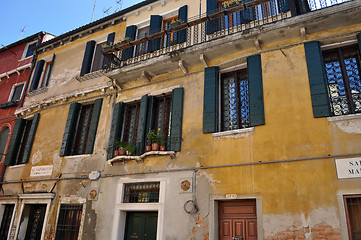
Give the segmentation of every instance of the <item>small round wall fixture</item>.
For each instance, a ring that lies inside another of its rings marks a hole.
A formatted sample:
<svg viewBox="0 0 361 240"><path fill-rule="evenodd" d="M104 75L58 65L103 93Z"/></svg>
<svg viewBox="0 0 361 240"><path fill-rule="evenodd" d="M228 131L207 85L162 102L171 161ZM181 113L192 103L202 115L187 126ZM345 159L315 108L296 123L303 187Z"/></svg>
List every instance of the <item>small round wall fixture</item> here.
<svg viewBox="0 0 361 240"><path fill-rule="evenodd" d="M193 200L189 200L184 204L184 208L185 212L187 212L189 214L193 214L197 212L198 210L198 208L196 204Z"/></svg>
<svg viewBox="0 0 361 240"><path fill-rule="evenodd" d="M181 183L181 188L184 192L185 191L189 190L190 186L190 182L187 180L183 180Z"/></svg>

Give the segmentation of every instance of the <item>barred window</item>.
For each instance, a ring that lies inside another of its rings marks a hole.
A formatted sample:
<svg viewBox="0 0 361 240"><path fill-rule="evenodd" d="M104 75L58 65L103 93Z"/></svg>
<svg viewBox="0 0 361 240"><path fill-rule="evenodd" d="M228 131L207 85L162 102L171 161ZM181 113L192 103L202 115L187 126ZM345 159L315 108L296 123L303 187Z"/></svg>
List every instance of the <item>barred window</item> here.
<svg viewBox="0 0 361 240"><path fill-rule="evenodd" d="M78 238L79 231L81 222L83 205L81 204L61 204L60 209L57 226L56 233L56 238L54 239L61 240L77 240Z"/></svg>
<svg viewBox="0 0 361 240"><path fill-rule="evenodd" d="M163 142L164 146L167 146L168 138L170 135L170 108L172 97L171 95L165 95L167 96L158 97L154 98L153 110L152 119L152 124L151 128L160 136L162 137Z"/></svg>
<svg viewBox="0 0 361 240"><path fill-rule="evenodd" d="M360 66L360 54L357 45L356 45L324 51L323 56L326 73L328 89L329 90L331 109L334 115L338 116L361 112L361 89Z"/></svg>
<svg viewBox="0 0 361 240"><path fill-rule="evenodd" d="M361 224L360 220L361 216L361 196L359 195L357 196L346 196L345 199L346 210L347 220L348 225L349 239L360 239L361 237Z"/></svg>
<svg viewBox="0 0 361 240"><path fill-rule="evenodd" d="M138 103L128 104L125 106L124 115L124 125L121 140L125 142L130 143L133 145L136 145L137 129L139 118L140 106L140 102L136 102Z"/></svg>
<svg viewBox="0 0 361 240"><path fill-rule="evenodd" d="M159 195L160 183L158 182L149 182L145 183L129 183L125 184L124 189L124 195L123 202L126 203L142 203L159 202Z"/></svg>
<svg viewBox="0 0 361 240"><path fill-rule="evenodd" d="M249 103L248 81L247 76L247 69L242 69L242 70L221 74L221 120L221 130L224 131L243 128L246 128L250 126Z"/></svg>

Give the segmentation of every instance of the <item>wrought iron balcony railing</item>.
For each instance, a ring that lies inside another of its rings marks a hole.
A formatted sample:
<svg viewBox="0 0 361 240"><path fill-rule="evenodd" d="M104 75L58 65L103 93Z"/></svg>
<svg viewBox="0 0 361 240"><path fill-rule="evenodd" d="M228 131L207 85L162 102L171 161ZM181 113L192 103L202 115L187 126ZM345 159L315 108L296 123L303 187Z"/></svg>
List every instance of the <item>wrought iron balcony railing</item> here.
<svg viewBox="0 0 361 240"><path fill-rule="evenodd" d="M223 2L220 10L213 12L209 12L197 17L188 18L188 22L184 23L179 21L165 29L160 29L155 33L141 36L134 40L126 39L119 43L104 48L104 56L110 59L108 70L116 69L162 55L169 54L193 46L214 40L222 37L254 28L263 25L273 23L302 14L331 6L345 2L350 0L255 0L251 1L235 0L229 0L227 3Z"/></svg>

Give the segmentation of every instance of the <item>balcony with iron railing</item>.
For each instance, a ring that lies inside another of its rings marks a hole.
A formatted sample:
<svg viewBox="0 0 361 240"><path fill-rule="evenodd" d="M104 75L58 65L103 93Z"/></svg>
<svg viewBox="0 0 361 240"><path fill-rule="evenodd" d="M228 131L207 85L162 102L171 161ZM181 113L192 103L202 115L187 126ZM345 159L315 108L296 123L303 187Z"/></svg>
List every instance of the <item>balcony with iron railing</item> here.
<svg viewBox="0 0 361 240"><path fill-rule="evenodd" d="M187 65L199 64L200 60L207 62L203 54L205 51L207 55L212 55L212 42L219 46L220 39L231 38L232 46L226 44L220 53L218 46L218 51L214 50L213 55L219 56L234 53L237 46L237 41L242 40L242 49L252 46L259 44L254 39L247 38L247 34L255 30L264 29L277 23L283 22L285 25L286 20L307 15L345 2L351 2L347 0L256 0L248 2L244 2L239 0L229 0L227 3L223 2L221 9L214 12L209 12L199 16L188 18L188 22L176 22L170 26L147 35L139 36L135 40L127 39L113 45L104 47L103 55L111 60L107 72L108 76L116 79L118 83L124 82L129 78L145 77L149 79L153 75L171 71L177 68L187 72ZM270 34L268 38L275 40L281 37ZM155 63L161 61L167 61L162 64L157 64L156 70L154 67ZM138 66L141 66L141 71L130 71L135 69L140 70ZM194 57L194 52L197 52L198 57ZM187 51L188 55L183 53Z"/></svg>

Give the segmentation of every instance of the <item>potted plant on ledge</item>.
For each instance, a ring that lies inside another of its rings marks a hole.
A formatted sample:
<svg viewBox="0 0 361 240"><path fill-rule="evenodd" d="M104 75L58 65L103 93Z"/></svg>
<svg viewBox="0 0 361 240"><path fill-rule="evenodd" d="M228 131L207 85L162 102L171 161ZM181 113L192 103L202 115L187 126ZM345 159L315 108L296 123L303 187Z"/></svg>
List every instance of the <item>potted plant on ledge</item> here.
<svg viewBox="0 0 361 240"><path fill-rule="evenodd" d="M118 138L118 141L117 139L115 143L116 147L114 156L115 155L116 156L120 155L124 155L125 152L124 149L125 148L127 144L125 142L121 141ZM116 151L118 150L118 155L116 155Z"/></svg>
<svg viewBox="0 0 361 240"><path fill-rule="evenodd" d="M135 146L134 146L131 144L127 144L125 148L124 149L127 156L129 156L133 155L133 154L135 151Z"/></svg>
<svg viewBox="0 0 361 240"><path fill-rule="evenodd" d="M160 136L156 134L154 130L150 130L148 134L147 135L147 139L148 143L152 144L151 145L152 151L158 151L159 149L159 145L161 137Z"/></svg>

